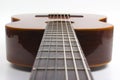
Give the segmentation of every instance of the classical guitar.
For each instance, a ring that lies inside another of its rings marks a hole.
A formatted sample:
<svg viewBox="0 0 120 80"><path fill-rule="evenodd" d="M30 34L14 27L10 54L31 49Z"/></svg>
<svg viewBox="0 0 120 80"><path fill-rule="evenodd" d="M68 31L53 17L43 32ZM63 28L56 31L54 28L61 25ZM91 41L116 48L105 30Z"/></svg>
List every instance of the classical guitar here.
<svg viewBox="0 0 120 80"><path fill-rule="evenodd" d="M31 14L24 14L22 15L16 15L12 17L12 22L8 24L6 24L6 33L7 55L7 59L12 63L19 66L28 67L32 67L32 71L31 75L30 80L93 80L93 77L92 77L90 68L95 67L97 67L105 65L111 60L112 47L113 33L113 25L106 23L106 19L108 19L104 16L89 14L72 15L68 14L51 14L47 15Z"/></svg>

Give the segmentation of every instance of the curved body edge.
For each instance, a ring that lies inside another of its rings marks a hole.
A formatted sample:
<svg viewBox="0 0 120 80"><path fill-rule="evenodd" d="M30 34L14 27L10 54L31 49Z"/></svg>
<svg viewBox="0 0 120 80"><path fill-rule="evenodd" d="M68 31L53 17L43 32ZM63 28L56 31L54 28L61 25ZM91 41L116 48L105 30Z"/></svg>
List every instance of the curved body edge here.
<svg viewBox="0 0 120 80"><path fill-rule="evenodd" d="M14 64L25 67L32 67L33 63L37 53L38 48L42 39L42 38L44 31L46 23L39 24L40 28L38 28L38 23L37 23L33 20L34 23L30 23L30 25L29 26L25 26L28 24L17 24L20 22L21 16L17 15L18 18L12 17L12 20L13 22L6 25L6 42L7 48L6 46L7 54L7 60ZM100 25L97 27L98 24L93 25L92 28L91 29L91 25L87 25L90 24L87 22L90 22L93 24L91 21L86 22L86 21L82 20L85 22L89 24L84 24L82 22L81 24L81 19L72 18L73 22L74 20L73 26L80 44L82 48L87 60L90 67L97 67L105 65L109 62L111 61L112 56L112 52L113 34L113 25L106 23L106 17L100 16L100 17L98 16L96 20L100 21L101 27L99 27ZM44 18L44 19L40 21L42 22L48 19L47 18L41 17L41 19ZM88 26L90 27L88 28L84 27L85 25ZM37 17L36 21L40 20ZM90 17L89 17L90 15L88 17L88 21ZM31 22L30 20L27 22ZM22 19L24 17L23 15ZM26 20L28 20L27 17ZM82 26L83 24L83 27L80 27ZM94 19L93 15L92 16ZM96 14L95 17L96 19ZM80 20L80 23L77 22L79 22ZM32 19L31 17L30 19ZM35 25L33 24L35 23ZM95 25L95 29L94 27Z"/></svg>

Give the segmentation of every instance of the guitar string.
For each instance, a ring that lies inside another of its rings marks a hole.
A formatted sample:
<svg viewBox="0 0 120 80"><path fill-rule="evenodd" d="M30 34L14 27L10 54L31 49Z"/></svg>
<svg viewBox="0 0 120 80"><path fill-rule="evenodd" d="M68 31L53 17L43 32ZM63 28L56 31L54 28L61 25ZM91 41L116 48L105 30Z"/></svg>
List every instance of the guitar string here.
<svg viewBox="0 0 120 80"><path fill-rule="evenodd" d="M64 20L64 18L61 14L60 18L61 17L60 21L61 19L61 29L62 33L63 45L63 49L64 53L63 51L64 55L64 63L65 67L64 65L65 69L65 76L66 80L68 80L68 76L67 65L66 58L65 45L64 35L63 32L64 34L63 29L64 25L62 24L64 24L62 20L62 17Z"/></svg>
<svg viewBox="0 0 120 80"><path fill-rule="evenodd" d="M47 75L48 75L47 73L48 69L47 71L48 67L49 60L50 54L50 50L51 46L50 46L52 42L52 36L50 36L50 42L48 52L48 57L46 61L46 65L45 74L45 80L47 80ZM54 22L55 21L51 22L51 26L50 30L48 29L47 29L49 33L49 30L52 35L53 33ZM52 14L51 17L52 19ZM49 25L48 27L50 27ZM54 19L54 16L53 17Z"/></svg>
<svg viewBox="0 0 120 80"><path fill-rule="evenodd" d="M57 60L58 62L57 57L58 50L57 52L58 45L57 44L57 40L58 28L58 20L56 23L56 53L55 57L56 55L55 60L55 80L57 80ZM60 17L58 16L57 14L56 18Z"/></svg>
<svg viewBox="0 0 120 80"><path fill-rule="evenodd" d="M46 57L47 57L46 60L46 67L44 71L44 77L41 77L45 80L46 80L47 73L48 61L50 60L48 60L50 53L49 55L50 46L52 39L51 41L51 36L49 37L50 41L46 41L47 42L45 43L50 42L50 44L48 44L48 49ZM48 23L51 24L47 26L46 25L45 33L43 37L43 42L45 42L45 40L44 37L45 39L48 32L53 32L49 30L49 29L50 25L52 27L53 23L49 21ZM44 44L43 45L44 47ZM41 57L41 56L40 55L40 57Z"/></svg>
<svg viewBox="0 0 120 80"><path fill-rule="evenodd" d="M75 60L75 57L73 51L72 45L70 37L69 29L68 28L67 23L65 23L67 29L68 37L70 45L70 47L72 55L74 67L75 68L76 78L77 80L81 80L79 78L77 67ZM70 29L72 29L71 25L70 27L69 25ZM67 15L67 19L68 17L69 18L69 15ZM64 14L64 16L65 16L65 15ZM72 32L73 32L73 31L72 30ZM69 20L69 19L68 19L68 20Z"/></svg>
<svg viewBox="0 0 120 80"><path fill-rule="evenodd" d="M73 30L72 24L70 20L69 19L69 23L71 26L72 30L74 34L75 40L77 44L80 56L81 56L82 62L85 69L85 70L88 80L92 80L92 79L88 71L88 70L85 60L83 53L83 52L79 43L76 36L74 31ZM68 14L67 16L69 16Z"/></svg>
<svg viewBox="0 0 120 80"><path fill-rule="evenodd" d="M36 75L37 77L36 73L37 75L38 69L37 70L38 66L39 68L40 60L37 61L39 62L36 61L38 57L39 58L40 58L43 53L40 51L43 49L43 45L41 47L41 44L44 44L42 43L40 44L37 54L37 56L36 56L34 64L32 69L33 73L32 72L31 75L30 80L36 80ZM42 38L41 42L44 42L45 40L44 39L44 35L46 34L43 34L43 38ZM50 22L49 21L46 27L47 29L47 26L50 26ZM35 63L36 62L37 62L37 65ZM47 31L43 32L46 33L46 32ZM33 74L33 77L32 75Z"/></svg>
<svg viewBox="0 0 120 80"><path fill-rule="evenodd" d="M44 76L45 77L42 77L42 80L44 79L45 80L46 80L46 76L45 75L46 75L47 71L47 65L48 67L47 63L48 65L48 60L49 54L50 44L48 44L48 49L46 57L47 57L46 60L46 67L43 74ZM44 41L45 43L45 39L44 39L46 36L46 34L49 30L49 26L52 26L52 24L53 23L49 22L51 24L47 26L45 30L45 36L43 36L44 38L43 37ZM51 42L51 37L49 37L49 38ZM46 41L46 43L48 42L50 41ZM44 45L44 44L43 43L43 45ZM41 62L41 61L40 60L40 62ZM45 67L45 66L44 65L44 67Z"/></svg>

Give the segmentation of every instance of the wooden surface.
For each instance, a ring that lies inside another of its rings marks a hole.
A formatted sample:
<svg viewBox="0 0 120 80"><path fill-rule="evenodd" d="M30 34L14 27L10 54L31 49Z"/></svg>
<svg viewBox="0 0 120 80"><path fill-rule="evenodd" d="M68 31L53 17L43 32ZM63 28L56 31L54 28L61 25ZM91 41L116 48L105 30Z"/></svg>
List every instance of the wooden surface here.
<svg viewBox="0 0 120 80"><path fill-rule="evenodd" d="M45 28L46 23L44 22L52 20L47 17L36 17L34 16L39 14L26 14L24 15L17 15L12 17L12 20L13 22L6 25L7 43L7 59L11 62L15 64L23 66L28 66L26 67L32 66L38 48L42 38L43 32ZM74 28L77 35L78 39L81 44L83 50L85 54L89 64L92 67L100 66L104 65L110 61L111 60L112 46L113 27L111 24L106 23L106 18L103 16L88 14L79 14L84 16L82 17L72 17L71 16L70 21L73 21L72 26L75 26ZM27 56L27 58L29 59L25 60ZM24 58L23 60L23 56L24 54ZM76 26L78 26L80 27L76 27ZM19 20L21 21L18 21Z"/></svg>

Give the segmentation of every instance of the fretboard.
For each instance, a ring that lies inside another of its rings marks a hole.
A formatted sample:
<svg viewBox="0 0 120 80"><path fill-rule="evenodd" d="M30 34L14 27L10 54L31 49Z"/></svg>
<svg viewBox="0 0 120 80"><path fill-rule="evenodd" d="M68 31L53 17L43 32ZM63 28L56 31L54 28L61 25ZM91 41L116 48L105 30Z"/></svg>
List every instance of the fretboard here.
<svg viewBox="0 0 120 80"><path fill-rule="evenodd" d="M75 32L71 26L71 23L68 21L52 21L48 22L42 39L37 55L34 63L30 80L93 80L90 69L88 65L85 57L84 56L83 52L79 43L76 36Z"/></svg>

